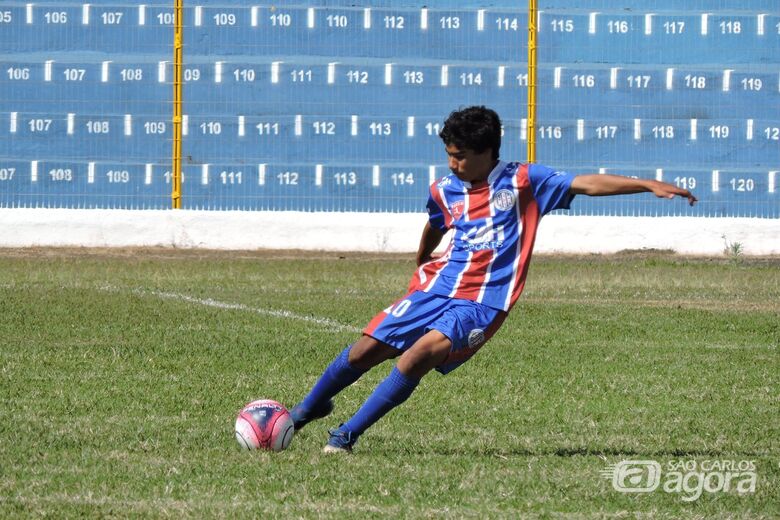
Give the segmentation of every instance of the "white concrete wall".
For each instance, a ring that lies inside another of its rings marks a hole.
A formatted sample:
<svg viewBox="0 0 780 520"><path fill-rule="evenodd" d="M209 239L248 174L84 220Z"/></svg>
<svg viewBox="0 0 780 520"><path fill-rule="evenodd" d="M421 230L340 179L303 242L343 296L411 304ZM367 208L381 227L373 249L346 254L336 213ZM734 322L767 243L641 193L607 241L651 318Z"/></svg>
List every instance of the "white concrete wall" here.
<svg viewBox="0 0 780 520"><path fill-rule="evenodd" d="M290 249L381 252L416 252L420 233L426 220L425 214L266 212L164 210L145 211L134 210L0 209L0 247L58 246L105 247L159 246L185 248L232 249ZM605 253L629 249L669 249L684 254L722 255L727 243L739 243L745 255L780 255L780 219L648 217L590 217L553 214L545 217L541 223L536 250L540 252Z"/></svg>

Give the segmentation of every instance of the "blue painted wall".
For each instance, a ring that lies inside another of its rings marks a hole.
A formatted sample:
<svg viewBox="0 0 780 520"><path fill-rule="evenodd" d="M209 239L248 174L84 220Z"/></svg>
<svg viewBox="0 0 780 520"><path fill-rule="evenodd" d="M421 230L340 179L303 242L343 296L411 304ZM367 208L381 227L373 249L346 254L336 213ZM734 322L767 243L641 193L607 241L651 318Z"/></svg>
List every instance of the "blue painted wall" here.
<svg viewBox="0 0 780 520"><path fill-rule="evenodd" d="M502 157L517 161L526 159L527 10L520 2L428 1L424 10L415 2L279 2L254 5L232 0L185 2L184 207L212 209L343 211L421 211L429 181L448 172L438 130L451 109L481 103L497 109L506 124ZM578 173L599 171L666 180L695 190L702 202L693 208L643 195L613 199L578 199L573 213L607 215L780 216L780 13L774 0L744 1L736 9L723 1L655 2L540 0L537 161ZM172 2L131 3L114 1L25 3L10 1L0 7L0 207L165 208L170 206Z"/></svg>

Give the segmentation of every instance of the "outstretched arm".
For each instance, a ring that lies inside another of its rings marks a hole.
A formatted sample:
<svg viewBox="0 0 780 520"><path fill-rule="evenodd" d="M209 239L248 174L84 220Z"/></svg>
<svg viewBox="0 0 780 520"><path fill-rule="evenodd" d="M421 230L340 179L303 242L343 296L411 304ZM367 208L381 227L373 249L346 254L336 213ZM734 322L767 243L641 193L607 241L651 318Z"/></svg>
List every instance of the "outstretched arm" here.
<svg viewBox="0 0 780 520"><path fill-rule="evenodd" d="M569 193L576 194L582 194L592 196L603 196L652 192L658 197L672 199L675 195L687 198L691 206L698 200L691 192L668 183L653 180L639 179L607 174L577 175L572 182Z"/></svg>
<svg viewBox="0 0 780 520"><path fill-rule="evenodd" d="M443 232L431 226L429 222L427 222L423 230L416 258L417 265L419 266L431 260L432 260L432 254L441 241L444 235Z"/></svg>

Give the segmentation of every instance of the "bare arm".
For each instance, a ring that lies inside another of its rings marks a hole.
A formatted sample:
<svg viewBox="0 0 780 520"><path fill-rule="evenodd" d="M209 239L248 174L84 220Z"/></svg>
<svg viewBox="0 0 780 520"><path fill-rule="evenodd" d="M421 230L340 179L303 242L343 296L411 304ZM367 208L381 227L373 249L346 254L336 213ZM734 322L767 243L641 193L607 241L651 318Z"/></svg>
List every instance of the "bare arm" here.
<svg viewBox="0 0 780 520"><path fill-rule="evenodd" d="M576 176L572 182L569 193L576 194L582 194L592 196L603 196L651 192L658 197L672 199L675 195L687 198L690 205L694 205L697 199L691 192L668 183L653 180L637 179L614 175L598 174Z"/></svg>
<svg viewBox="0 0 780 520"><path fill-rule="evenodd" d="M441 241L444 235L444 233L437 229L432 227L428 221L424 227L420 241L416 258L417 266L432 260L432 254Z"/></svg>

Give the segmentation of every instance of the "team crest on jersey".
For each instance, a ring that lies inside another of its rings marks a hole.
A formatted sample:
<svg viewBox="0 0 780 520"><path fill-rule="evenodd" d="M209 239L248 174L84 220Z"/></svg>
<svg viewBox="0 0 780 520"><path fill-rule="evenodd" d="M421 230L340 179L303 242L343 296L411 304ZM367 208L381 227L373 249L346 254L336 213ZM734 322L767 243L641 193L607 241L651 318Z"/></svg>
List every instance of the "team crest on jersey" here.
<svg viewBox="0 0 780 520"><path fill-rule="evenodd" d="M464 207L464 200L460 200L452 203L449 208L454 220L458 220L462 216Z"/></svg>
<svg viewBox="0 0 780 520"><path fill-rule="evenodd" d="M516 199L515 194L511 190L507 189L501 189L493 195L493 199L492 201L495 207L500 210L505 211L509 210L514 207Z"/></svg>
<svg viewBox="0 0 780 520"><path fill-rule="evenodd" d="M468 347L473 349L478 347L482 345L485 341L484 330L482 329L474 329L469 333L468 340Z"/></svg>

